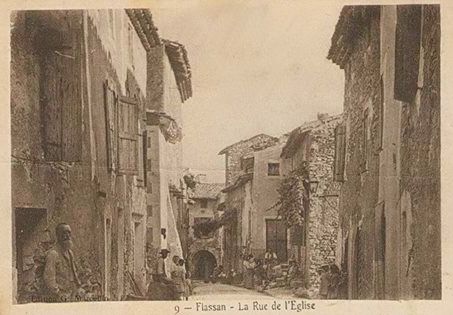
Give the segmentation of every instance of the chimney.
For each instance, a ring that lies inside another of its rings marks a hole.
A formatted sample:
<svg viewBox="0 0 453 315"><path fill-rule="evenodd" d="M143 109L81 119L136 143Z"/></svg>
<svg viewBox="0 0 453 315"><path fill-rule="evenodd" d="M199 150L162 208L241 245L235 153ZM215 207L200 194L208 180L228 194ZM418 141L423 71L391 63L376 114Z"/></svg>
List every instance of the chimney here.
<svg viewBox="0 0 453 315"><path fill-rule="evenodd" d="M317 119L322 122L323 122L327 119L329 118L329 114L327 113L319 113L318 111L317 115Z"/></svg>

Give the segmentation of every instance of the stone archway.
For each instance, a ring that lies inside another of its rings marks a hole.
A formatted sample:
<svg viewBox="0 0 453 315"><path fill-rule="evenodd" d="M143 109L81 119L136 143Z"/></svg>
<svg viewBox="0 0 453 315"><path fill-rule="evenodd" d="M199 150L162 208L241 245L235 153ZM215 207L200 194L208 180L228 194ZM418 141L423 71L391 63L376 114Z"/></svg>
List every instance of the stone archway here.
<svg viewBox="0 0 453 315"><path fill-rule="evenodd" d="M193 272L192 271L192 275L193 279L199 279L208 280L214 269L217 263L215 256L210 251L206 250L200 250L193 255L191 263Z"/></svg>

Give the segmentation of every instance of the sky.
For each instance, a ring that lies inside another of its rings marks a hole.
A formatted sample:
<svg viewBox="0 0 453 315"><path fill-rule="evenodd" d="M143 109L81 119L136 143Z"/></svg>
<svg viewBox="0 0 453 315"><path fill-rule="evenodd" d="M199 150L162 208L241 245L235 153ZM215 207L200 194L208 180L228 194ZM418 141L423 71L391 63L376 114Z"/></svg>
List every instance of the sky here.
<svg viewBox="0 0 453 315"><path fill-rule="evenodd" d="M194 1L178 2L177 7L173 1L158 2L151 6L154 21L162 38L178 41L186 47L192 70L193 97L183 104L183 137L184 165L196 172L206 173L208 181L224 182L225 157L217 154L226 146L261 133L278 136L289 132L306 121L315 120L318 112L335 114L341 113L343 104L344 72L326 58L330 45L333 32L341 10L342 5L324 1L308 3L304 1L215 1Z"/></svg>

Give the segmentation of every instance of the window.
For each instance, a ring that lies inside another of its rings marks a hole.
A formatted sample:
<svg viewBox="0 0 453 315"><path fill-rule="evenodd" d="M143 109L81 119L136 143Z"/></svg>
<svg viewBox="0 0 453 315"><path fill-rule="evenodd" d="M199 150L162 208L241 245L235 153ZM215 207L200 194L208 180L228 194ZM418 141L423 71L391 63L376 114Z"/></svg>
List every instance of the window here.
<svg viewBox="0 0 453 315"><path fill-rule="evenodd" d="M122 173L137 173L137 164L138 149L137 145L138 139L138 124L137 111L138 105L136 100L126 97L120 97L119 106L119 168Z"/></svg>
<svg viewBox="0 0 453 315"><path fill-rule="evenodd" d="M208 228L207 226L211 220L211 218L209 217L195 217L194 220L194 236L197 238L211 238L215 235L214 234L215 231Z"/></svg>
<svg viewBox="0 0 453 315"><path fill-rule="evenodd" d="M383 149L383 143L384 123L384 99L385 101L384 94L384 85L383 76L381 76L380 82L379 103L379 118L378 135L377 144L376 146L378 151Z"/></svg>
<svg viewBox="0 0 453 315"><path fill-rule="evenodd" d="M362 152L361 167L362 171L366 171L368 168L368 163L369 147L368 142L369 144L370 132L369 112L368 108L366 108L363 113L362 120Z"/></svg>
<svg viewBox="0 0 453 315"><path fill-rule="evenodd" d="M287 262L287 229L285 224L283 220L279 219L266 219L266 250L271 250L276 253L278 262Z"/></svg>
<svg viewBox="0 0 453 315"><path fill-rule="evenodd" d="M279 176L280 174L280 163L268 163L268 176Z"/></svg>
<svg viewBox="0 0 453 315"><path fill-rule="evenodd" d="M200 207L203 208L207 208L208 206L208 200L206 199L201 199L200 202Z"/></svg>
<svg viewBox="0 0 453 315"><path fill-rule="evenodd" d="M146 232L146 245L148 246L152 245L153 241L153 228L147 227Z"/></svg>
<svg viewBox="0 0 453 315"><path fill-rule="evenodd" d="M335 149L334 172L334 180L340 182L344 181L345 163L346 141L346 127L344 123L337 125L335 132Z"/></svg>
<svg viewBox="0 0 453 315"><path fill-rule="evenodd" d="M149 178L147 183L146 188L147 193L152 194L152 192L153 192L151 179Z"/></svg>
<svg viewBox="0 0 453 315"><path fill-rule="evenodd" d="M133 36L133 28L131 24L128 24L128 51L129 61L131 66L134 67L134 57Z"/></svg>
<svg viewBox="0 0 453 315"><path fill-rule="evenodd" d="M246 173L253 173L254 165L254 157L249 157L247 158L243 158L241 161L241 166L242 170Z"/></svg>
<svg viewBox="0 0 453 315"><path fill-rule="evenodd" d="M148 157L146 167L147 171L151 171L152 169L152 160L149 158Z"/></svg>
<svg viewBox="0 0 453 315"><path fill-rule="evenodd" d="M397 18L395 48L395 64L394 97L398 100L409 103L414 100L418 87L419 68L421 29L422 9L422 5L397 5Z"/></svg>
<svg viewBox="0 0 453 315"><path fill-rule="evenodd" d="M153 206L151 205L147 205L147 215L148 217L152 217L153 215Z"/></svg>
<svg viewBox="0 0 453 315"><path fill-rule="evenodd" d="M150 148L151 148L151 139L149 136L147 139L147 147Z"/></svg>

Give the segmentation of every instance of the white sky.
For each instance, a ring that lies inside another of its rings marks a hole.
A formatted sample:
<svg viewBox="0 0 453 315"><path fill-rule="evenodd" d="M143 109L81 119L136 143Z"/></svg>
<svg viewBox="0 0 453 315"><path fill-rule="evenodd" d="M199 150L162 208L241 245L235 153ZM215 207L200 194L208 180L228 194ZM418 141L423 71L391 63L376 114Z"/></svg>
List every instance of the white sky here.
<svg viewBox="0 0 453 315"><path fill-rule="evenodd" d="M343 104L344 74L338 67L326 59L331 39L342 5L330 2L312 3L301 1L250 1L241 3L236 1L197 1L179 2L178 8L170 1L154 4L151 8L153 18L161 37L178 41L186 46L193 73L193 97L183 104L184 165L208 174L208 180L223 182L224 156L217 155L221 149L233 143L261 133L277 136L290 131L304 122L315 118L318 112L341 113Z"/></svg>

